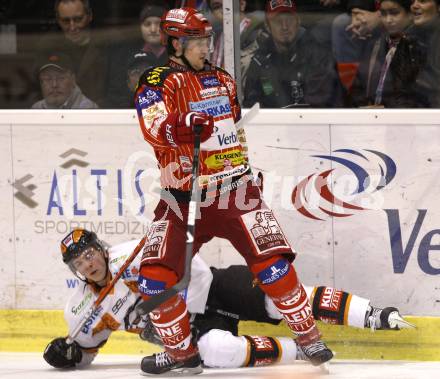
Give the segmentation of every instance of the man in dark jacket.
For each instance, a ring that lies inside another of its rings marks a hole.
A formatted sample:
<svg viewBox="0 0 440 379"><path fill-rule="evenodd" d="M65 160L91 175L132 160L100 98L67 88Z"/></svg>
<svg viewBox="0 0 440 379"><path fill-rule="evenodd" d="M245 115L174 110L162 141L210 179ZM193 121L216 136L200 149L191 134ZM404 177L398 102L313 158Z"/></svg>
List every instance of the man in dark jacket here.
<svg viewBox="0 0 440 379"><path fill-rule="evenodd" d="M331 107L339 105L340 87L333 58L327 49L321 47L317 41L301 26L295 3L291 0L277 1L267 1L266 10L266 22L269 35L265 39L260 38L259 47L251 61L244 91L244 107L250 107L256 102L260 102L261 106L267 108L300 107L308 106L315 107Z"/></svg>

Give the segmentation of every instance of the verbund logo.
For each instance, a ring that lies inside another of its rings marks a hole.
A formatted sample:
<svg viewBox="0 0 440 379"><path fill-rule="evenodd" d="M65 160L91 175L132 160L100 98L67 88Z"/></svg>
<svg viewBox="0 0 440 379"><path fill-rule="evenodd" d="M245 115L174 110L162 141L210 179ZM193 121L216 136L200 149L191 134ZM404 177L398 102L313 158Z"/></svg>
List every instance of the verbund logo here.
<svg viewBox="0 0 440 379"><path fill-rule="evenodd" d="M378 151L365 149L362 152L350 149L339 149L333 151L334 155L313 155L312 157L328 160L337 164L335 168L311 175L300 181L293 190L291 198L294 206L300 214L308 218L316 220L324 220L323 216L340 217L348 217L359 211L371 209L360 204L364 197L368 197L384 188L394 179L397 169L395 162L387 155ZM348 168L349 176L345 175L344 181L355 186L346 196L335 195L335 177L342 183L342 171L346 173Z"/></svg>

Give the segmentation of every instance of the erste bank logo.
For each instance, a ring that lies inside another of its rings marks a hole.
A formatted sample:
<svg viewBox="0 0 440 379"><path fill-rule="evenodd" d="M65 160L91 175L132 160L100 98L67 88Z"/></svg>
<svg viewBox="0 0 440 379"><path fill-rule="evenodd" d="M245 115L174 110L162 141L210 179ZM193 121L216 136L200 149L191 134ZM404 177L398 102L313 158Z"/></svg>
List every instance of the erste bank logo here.
<svg viewBox="0 0 440 379"><path fill-rule="evenodd" d="M292 192L291 199L296 210L305 217L316 220L323 220L327 217L347 217L352 215L356 212L371 209L363 204L371 202L371 197L388 185L395 177L397 170L396 164L391 157L379 151L366 149L361 151L349 149L337 149L330 155L313 155L313 157L331 161L331 168L308 176L299 182Z"/></svg>

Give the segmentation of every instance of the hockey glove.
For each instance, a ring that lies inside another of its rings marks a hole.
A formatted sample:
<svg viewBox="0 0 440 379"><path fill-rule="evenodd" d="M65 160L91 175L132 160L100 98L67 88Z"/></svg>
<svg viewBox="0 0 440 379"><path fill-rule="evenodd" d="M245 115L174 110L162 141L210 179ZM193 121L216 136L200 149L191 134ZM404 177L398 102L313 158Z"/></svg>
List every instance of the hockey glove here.
<svg viewBox="0 0 440 379"><path fill-rule="evenodd" d="M82 352L80 347L77 342L74 341L71 345L67 344L66 339L61 337L59 337L50 342L47 346L44 352L43 356L47 363L52 366L56 368L70 368L75 366L75 364L81 362L82 356Z"/></svg>
<svg viewBox="0 0 440 379"><path fill-rule="evenodd" d="M213 132L214 128L214 120L212 116L203 113L195 112L186 112L179 114L170 114L164 124L162 130L166 139L171 146L175 147L181 143L193 143L195 134L195 129L197 126L201 127L200 138L201 142L204 142L209 139Z"/></svg>

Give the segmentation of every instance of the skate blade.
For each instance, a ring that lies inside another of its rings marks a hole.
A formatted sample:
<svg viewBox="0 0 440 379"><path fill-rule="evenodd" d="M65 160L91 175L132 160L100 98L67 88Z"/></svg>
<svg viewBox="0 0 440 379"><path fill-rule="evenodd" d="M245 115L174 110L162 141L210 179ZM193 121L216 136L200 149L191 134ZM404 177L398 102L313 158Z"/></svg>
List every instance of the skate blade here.
<svg viewBox="0 0 440 379"><path fill-rule="evenodd" d="M410 323L407 321L403 319L398 319L400 320L395 320L396 324L396 326L400 329L416 329L416 326L414 324Z"/></svg>

